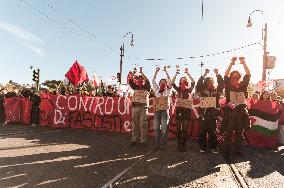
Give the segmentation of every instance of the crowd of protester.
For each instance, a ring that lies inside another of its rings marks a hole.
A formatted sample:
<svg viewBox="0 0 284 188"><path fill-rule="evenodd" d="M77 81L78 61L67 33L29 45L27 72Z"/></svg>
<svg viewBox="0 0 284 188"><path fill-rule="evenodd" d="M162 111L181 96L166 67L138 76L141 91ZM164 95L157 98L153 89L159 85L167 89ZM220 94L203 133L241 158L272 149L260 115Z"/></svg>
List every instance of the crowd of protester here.
<svg viewBox="0 0 284 188"><path fill-rule="evenodd" d="M244 60L240 57L240 61L244 68L246 73L241 81L241 74L237 71L231 71L232 66L234 65L237 59L233 57L223 78L219 73L217 69L213 69L216 76L217 84L214 84L214 79L207 76L209 70L205 70L204 75L201 76L196 83L189 73L188 69L184 70L185 76L182 76L176 85L175 81L180 72L177 68L176 75L171 79L167 71L167 67L164 67L165 77L157 83L156 77L161 68L156 68L151 84L141 68L139 72L135 69L129 72L127 79L128 84L132 91L139 90L144 90L148 92L150 98L157 97L174 97L182 99L188 99L196 97L215 97L217 106L214 108L201 109L199 112L200 123L199 140L200 152L204 153L207 149L216 154L218 145L216 135L216 117L221 115L221 108L219 105L219 98L227 98L226 106L222 110L223 116L224 131L226 132L224 144L224 155L228 158L231 147L235 148L235 153L242 155L240 148L242 143L240 139L243 130L247 129L249 125L249 121L245 103L231 109L230 96L230 92L244 92L247 99L247 88L250 81L250 72ZM58 86L57 89L40 88L37 93L35 88L16 87L8 89L4 87L0 88L0 122L5 122L5 111L4 98L19 97L28 98L32 103L31 120L31 124L39 124L40 94L67 95L72 95L77 94L90 96L125 97L129 96L128 91L120 91L119 88L113 85L106 85L101 81L99 85L95 87L84 83L76 86L70 85L67 86L63 85ZM131 147L139 143L143 146L147 144L147 131L146 111L147 103L132 102L132 132ZM177 106L176 111L177 137L178 150L182 152L186 151L187 131L189 125L191 109ZM167 127L169 120L169 114L168 110L155 111L153 124L156 142L155 149L158 150L166 146L167 134ZM257 100L262 100L277 101L283 105L282 98L273 91L268 92L264 90L253 93L250 97ZM231 145L232 131L236 131L236 141L234 146Z"/></svg>

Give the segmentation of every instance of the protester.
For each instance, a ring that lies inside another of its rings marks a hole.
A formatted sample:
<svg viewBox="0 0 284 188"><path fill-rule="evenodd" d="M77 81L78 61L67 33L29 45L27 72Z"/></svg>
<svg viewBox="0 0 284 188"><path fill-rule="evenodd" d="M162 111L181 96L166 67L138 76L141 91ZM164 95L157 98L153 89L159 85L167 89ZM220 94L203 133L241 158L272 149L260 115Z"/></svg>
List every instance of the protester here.
<svg viewBox="0 0 284 188"><path fill-rule="evenodd" d="M115 96L114 87L110 85L107 87L106 96L110 97L114 97Z"/></svg>
<svg viewBox="0 0 284 188"><path fill-rule="evenodd" d="M140 134L140 138L141 146L143 147L145 146L147 141L148 125L147 121L146 112L147 101L146 100L144 101L132 101L132 133L131 146L136 145L139 139L139 132ZM136 69L134 69L133 74L128 75L128 81L130 86L134 91L135 92L143 91L147 91L146 95L147 95L151 88L150 83L148 79L144 74L142 70L142 68L140 68L140 74L138 74Z"/></svg>
<svg viewBox="0 0 284 188"><path fill-rule="evenodd" d="M276 92L271 92L270 95L271 100L274 101L279 101L277 100L277 96L278 96Z"/></svg>
<svg viewBox="0 0 284 188"><path fill-rule="evenodd" d="M105 90L103 81L101 79L100 85L96 90L96 96L106 96L106 91Z"/></svg>
<svg viewBox="0 0 284 188"><path fill-rule="evenodd" d="M267 91L263 91L261 94L259 99L262 100L271 101L271 96L269 92Z"/></svg>
<svg viewBox="0 0 284 188"><path fill-rule="evenodd" d="M246 74L241 82L241 74L237 71L231 71L232 66L235 65L237 58L233 57L225 73L224 80L225 84L226 106L223 111L225 111L222 126L222 131L225 131L224 148L224 157L228 159L230 156L231 149L234 148L234 153L240 156L244 156L241 150L242 141L243 139L242 137L243 131L248 129L250 124L249 121L249 117L246 104L244 102L244 98L247 97L247 90L251 75L244 58L239 58L240 62L243 66ZM235 131L235 141L232 146L232 139L233 131Z"/></svg>
<svg viewBox="0 0 284 188"><path fill-rule="evenodd" d="M169 115L169 110L168 104L162 104L163 106L167 106L168 108L167 109L159 110L155 109L154 116L154 120L153 124L155 139L156 141L155 150L159 150L161 146L162 147L165 147L167 142L167 134ZM159 100L163 98L165 99L165 102L169 102L169 98L168 98L171 94L172 89L170 77L165 66L164 70L165 74L166 72L167 78L168 79L164 79L164 78L159 81L159 86L156 82L156 77L161 68L157 67L152 80L152 85L156 98L153 100Z"/></svg>
<svg viewBox="0 0 284 188"><path fill-rule="evenodd" d="M184 152L188 149L186 149L186 145L188 134L189 121L191 120L191 111L190 107L184 107L179 104L176 109L176 116L177 136L178 149L180 152ZM194 88L195 84L195 82L191 75L189 73L187 67L185 70L185 74L187 75L191 82L190 86L189 88L189 83L186 77L181 77L179 82L179 86L178 87L175 83L176 78L180 71L176 71L176 73L174 77L173 76L172 84L173 88L177 91L177 98L180 99L188 99L189 103L191 99L191 93Z"/></svg>
<svg viewBox="0 0 284 188"><path fill-rule="evenodd" d="M6 90L2 89L0 91L0 123L6 122L5 121L5 114L4 101L5 91Z"/></svg>
<svg viewBox="0 0 284 188"><path fill-rule="evenodd" d="M254 93L251 98L255 100L258 100L259 99L259 95L256 93Z"/></svg>
<svg viewBox="0 0 284 188"><path fill-rule="evenodd" d="M200 77L197 83L196 90L196 92L199 92L201 97L205 99L208 97L214 97L215 103L216 104L209 105L205 107L201 107L199 113L200 119L199 142L200 152L202 153L206 152L207 148L213 153L218 153L217 148L218 143L217 141L217 137L215 132L216 130L216 126L217 116L221 116L219 102L220 96L223 91L224 87L224 81L222 77L218 72L218 69L214 69L214 72L216 76L218 85L217 87L214 87L214 79L211 77L206 77L210 70L206 69L203 76ZM208 142L207 139L207 132L208 134Z"/></svg>
<svg viewBox="0 0 284 188"><path fill-rule="evenodd" d="M38 94L33 90L31 94L32 107L31 114L31 119L30 121L32 125L39 125L40 108L40 102L41 100Z"/></svg>

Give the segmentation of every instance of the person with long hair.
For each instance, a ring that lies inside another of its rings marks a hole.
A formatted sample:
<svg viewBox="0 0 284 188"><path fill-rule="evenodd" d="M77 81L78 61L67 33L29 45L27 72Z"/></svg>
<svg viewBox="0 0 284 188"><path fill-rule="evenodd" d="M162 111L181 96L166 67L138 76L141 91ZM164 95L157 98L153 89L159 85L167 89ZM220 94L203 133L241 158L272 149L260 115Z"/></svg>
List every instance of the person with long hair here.
<svg viewBox="0 0 284 188"><path fill-rule="evenodd" d="M186 107L180 106L178 105L176 109L176 116L177 136L178 149L180 152L184 152L187 150L186 147L186 143L188 135L188 132L189 122L191 118L191 109ZM195 82L191 75L189 73L187 68L186 67L185 72L185 73L190 80L191 82L190 84L188 80L186 77L181 77L179 81L179 85L178 87L175 83L176 78L179 73L179 71L177 71L172 81L173 87L177 92L177 99L186 99L190 100L191 98L191 93L194 88L195 84Z"/></svg>
<svg viewBox="0 0 284 188"><path fill-rule="evenodd" d="M203 75L199 79L196 86L196 92L200 93L200 97L204 99L210 99L206 97L213 97L213 100L215 100L215 106L213 102L213 104L205 107L201 107L199 113L200 123L199 138L199 142L200 152L202 153L206 152L207 148L213 153L218 153L217 149L217 145L218 145L216 133L215 134L216 128L216 124L217 118L220 114L221 116L220 109L219 100L224 88L224 81L222 77L218 72L218 69L214 69L214 72L216 76L218 85L215 88L214 84L214 79L211 77L206 77L210 70L206 69ZM208 144L207 141L207 132L208 134Z"/></svg>
<svg viewBox="0 0 284 188"><path fill-rule="evenodd" d="M164 67L164 71L167 75L167 79L164 78L160 79L159 84L157 84L156 79L156 77L161 68L157 67L154 75L152 81L152 85L155 96L154 100L161 98L165 98L168 103L168 104L164 104L168 107L165 109L155 109L154 116L154 120L153 125L155 138L156 144L154 148L154 149L159 151L160 147L165 147L167 142L167 135L169 118L169 96L171 95L172 87L170 77L167 71L166 67Z"/></svg>
<svg viewBox="0 0 284 188"><path fill-rule="evenodd" d="M263 91L260 96L259 100L264 100L271 101L271 96L269 92L267 91Z"/></svg>
<svg viewBox="0 0 284 188"><path fill-rule="evenodd" d="M241 147L243 139L242 135L244 131L248 129L250 125L249 117L246 104L245 103L244 98L247 97L247 90L251 75L250 71L245 61L244 56L239 58L240 62L243 66L246 74L241 81L241 74L237 71L231 71L233 65L235 65L237 58L233 57L225 73L224 78L225 86L226 104L224 116L221 130L225 132L224 146L223 150L225 158L230 159L231 149L234 148L234 154L241 156L245 156L244 155L241 150ZM233 130L235 133L235 141L232 146L232 140Z"/></svg>

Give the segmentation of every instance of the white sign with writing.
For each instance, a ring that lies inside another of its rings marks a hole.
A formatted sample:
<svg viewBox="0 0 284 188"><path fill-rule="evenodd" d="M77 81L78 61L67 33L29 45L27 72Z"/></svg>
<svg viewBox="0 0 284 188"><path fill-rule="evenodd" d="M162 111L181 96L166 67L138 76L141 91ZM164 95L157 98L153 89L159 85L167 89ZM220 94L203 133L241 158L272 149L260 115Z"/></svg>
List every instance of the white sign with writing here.
<svg viewBox="0 0 284 188"><path fill-rule="evenodd" d="M216 108L216 97L201 97L200 100L200 108L212 108L210 107Z"/></svg>
<svg viewBox="0 0 284 188"><path fill-rule="evenodd" d="M177 104L177 106L185 108L192 108L192 100L190 99L184 99L178 98L177 101L178 99Z"/></svg>
<svg viewBox="0 0 284 188"><path fill-rule="evenodd" d="M153 105L154 103L154 110L157 111L168 110L170 108L169 104L169 100L167 96L163 96L159 97L155 97L154 100Z"/></svg>
<svg viewBox="0 0 284 188"><path fill-rule="evenodd" d="M243 92L238 92L230 91L230 99L231 103L239 105L237 104L245 104L245 93Z"/></svg>
<svg viewBox="0 0 284 188"><path fill-rule="evenodd" d="M147 104L148 100L148 91L144 90L134 90L134 93L132 97L132 102L142 103L143 104Z"/></svg>

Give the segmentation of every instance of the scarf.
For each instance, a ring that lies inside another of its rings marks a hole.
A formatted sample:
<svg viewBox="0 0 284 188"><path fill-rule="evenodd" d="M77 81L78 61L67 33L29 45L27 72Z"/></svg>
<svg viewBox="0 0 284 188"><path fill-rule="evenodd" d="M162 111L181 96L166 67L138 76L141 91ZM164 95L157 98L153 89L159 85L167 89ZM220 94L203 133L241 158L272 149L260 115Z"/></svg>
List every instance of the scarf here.
<svg viewBox="0 0 284 188"><path fill-rule="evenodd" d="M188 82L181 82L180 85L181 90L183 91L187 89L188 89Z"/></svg>
<svg viewBox="0 0 284 188"><path fill-rule="evenodd" d="M163 93L166 89L167 85L165 84L161 84L159 89L159 93Z"/></svg>

